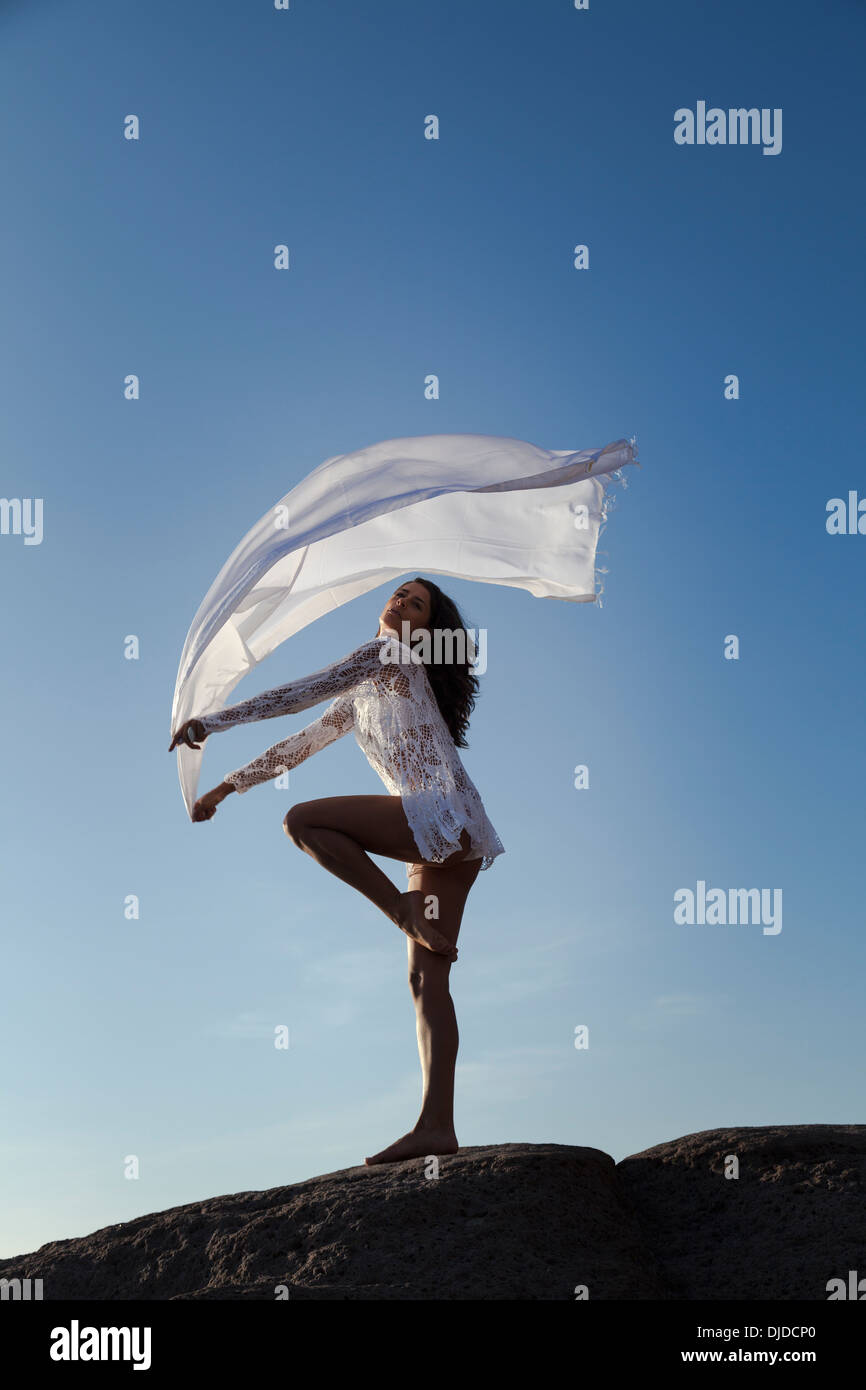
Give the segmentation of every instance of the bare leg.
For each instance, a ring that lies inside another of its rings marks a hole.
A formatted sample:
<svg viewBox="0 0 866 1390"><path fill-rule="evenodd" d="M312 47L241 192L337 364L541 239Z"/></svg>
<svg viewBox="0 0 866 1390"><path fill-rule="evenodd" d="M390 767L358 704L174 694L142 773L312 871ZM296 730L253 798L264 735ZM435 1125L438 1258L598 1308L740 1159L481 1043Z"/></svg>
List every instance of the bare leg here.
<svg viewBox="0 0 866 1390"><path fill-rule="evenodd" d="M453 1117L454 1079L459 1037L455 1010L449 987L451 961L427 951L411 939L408 943L409 965L409 983L416 1010L416 1029L423 1081L421 1112L413 1130L379 1153L365 1159L367 1165L438 1154L457 1153L458 1146ZM480 859L460 862L449 868L419 866L419 870L410 880L410 886L420 891L428 901L435 898L439 914L438 925L447 939L456 943L467 895L480 869Z"/></svg>
<svg viewBox="0 0 866 1390"><path fill-rule="evenodd" d="M330 872L357 889L420 946L453 960L457 957L456 947L424 913L423 895L414 891L401 892L388 877L368 856L372 853L401 860L405 863L418 861L419 853L400 798L395 796L356 796L327 798L297 804L285 815L284 828L294 843ZM462 838L464 849L453 858L460 859L470 844L465 831Z"/></svg>

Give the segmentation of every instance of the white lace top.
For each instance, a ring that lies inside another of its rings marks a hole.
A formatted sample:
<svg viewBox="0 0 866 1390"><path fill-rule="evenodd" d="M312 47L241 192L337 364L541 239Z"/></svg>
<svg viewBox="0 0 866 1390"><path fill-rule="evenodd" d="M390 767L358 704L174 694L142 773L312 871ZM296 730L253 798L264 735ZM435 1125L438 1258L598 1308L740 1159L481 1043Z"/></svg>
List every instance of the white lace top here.
<svg viewBox="0 0 866 1390"><path fill-rule="evenodd" d="M466 771L436 701L423 664L412 660L410 650L391 633L375 637L326 668L200 719L206 735L238 724L303 711L330 696L336 697L318 719L278 743L245 766L223 776L241 793L286 771L353 729L357 742L391 795L399 795L422 859L439 863L460 848L460 830L467 828L471 838L470 858L481 858L484 870L505 850L484 809L477 790Z"/></svg>

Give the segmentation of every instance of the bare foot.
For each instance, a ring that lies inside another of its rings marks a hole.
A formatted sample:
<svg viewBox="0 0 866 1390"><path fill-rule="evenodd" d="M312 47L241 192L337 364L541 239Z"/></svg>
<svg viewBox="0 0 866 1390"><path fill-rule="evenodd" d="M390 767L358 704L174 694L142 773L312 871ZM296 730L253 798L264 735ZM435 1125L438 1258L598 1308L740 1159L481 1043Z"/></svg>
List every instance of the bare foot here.
<svg viewBox="0 0 866 1390"><path fill-rule="evenodd" d="M457 959L457 948L424 917L425 894L419 890L412 890L401 894L394 916L394 921L408 936L426 947L433 952L444 955L453 961Z"/></svg>
<svg viewBox="0 0 866 1390"><path fill-rule="evenodd" d="M459 1148L455 1132L453 1129L417 1129L408 1133L376 1155L364 1158L366 1166L432 1155L444 1155L457 1153Z"/></svg>

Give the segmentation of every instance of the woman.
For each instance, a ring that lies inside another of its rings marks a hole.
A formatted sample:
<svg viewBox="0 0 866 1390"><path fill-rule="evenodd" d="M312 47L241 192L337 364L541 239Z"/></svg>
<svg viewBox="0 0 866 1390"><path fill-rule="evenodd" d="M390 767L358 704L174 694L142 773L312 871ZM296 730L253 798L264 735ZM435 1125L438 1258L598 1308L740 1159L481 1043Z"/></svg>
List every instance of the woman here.
<svg viewBox="0 0 866 1390"><path fill-rule="evenodd" d="M408 937L409 982L415 1005L423 1084L422 1111L413 1130L365 1162L369 1164L458 1151L453 1119L454 1074L459 1037L448 981L466 898L481 868L488 868L504 848L459 757L479 681L468 668L468 636L456 605L431 581L418 578L399 586L380 614L377 636L327 668L209 716L188 720L174 733L169 752L182 741L195 749L211 733L242 723L302 711L330 696L335 697L320 718L233 773L195 802L193 820L209 820L225 797L276 777L353 728L358 742L390 794L331 797L294 805L284 818L285 831L298 847L376 904ZM368 855L373 853L406 863L408 890L402 893ZM434 634L432 657L425 663L408 643L412 638ZM435 637L448 633L449 658L457 647L458 660L442 661Z"/></svg>

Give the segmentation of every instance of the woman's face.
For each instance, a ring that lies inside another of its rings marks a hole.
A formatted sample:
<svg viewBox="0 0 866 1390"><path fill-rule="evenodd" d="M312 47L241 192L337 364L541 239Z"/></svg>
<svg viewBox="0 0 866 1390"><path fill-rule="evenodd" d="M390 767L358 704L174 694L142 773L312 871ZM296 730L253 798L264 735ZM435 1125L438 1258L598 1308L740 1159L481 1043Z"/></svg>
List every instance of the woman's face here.
<svg viewBox="0 0 866 1390"><path fill-rule="evenodd" d="M383 635L384 630L393 631L400 640L404 639L403 622L409 622L408 636L412 636L416 630L426 628L431 615L431 597L425 585L412 581L399 586L387 601L380 616L378 635Z"/></svg>

